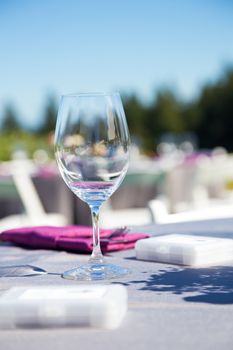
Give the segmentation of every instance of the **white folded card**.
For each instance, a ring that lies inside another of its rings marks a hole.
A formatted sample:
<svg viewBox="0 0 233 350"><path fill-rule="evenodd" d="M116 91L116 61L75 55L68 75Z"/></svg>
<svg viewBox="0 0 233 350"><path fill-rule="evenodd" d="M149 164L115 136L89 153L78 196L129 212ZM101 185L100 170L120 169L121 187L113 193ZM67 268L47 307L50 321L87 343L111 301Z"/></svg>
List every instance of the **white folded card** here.
<svg viewBox="0 0 233 350"><path fill-rule="evenodd" d="M195 266L210 265L214 265L228 261L233 260L233 239L216 238L194 235L172 234L160 236L139 240L136 244L135 248L136 252L136 258L142 260L154 261L174 264Z"/></svg>
<svg viewBox="0 0 233 350"><path fill-rule="evenodd" d="M13 287L0 296L0 328L31 327L56 327L75 326L105 328L115 328L119 326L125 315L127 310L127 291L125 287L121 285L81 285L77 286L42 286L20 287Z"/></svg>

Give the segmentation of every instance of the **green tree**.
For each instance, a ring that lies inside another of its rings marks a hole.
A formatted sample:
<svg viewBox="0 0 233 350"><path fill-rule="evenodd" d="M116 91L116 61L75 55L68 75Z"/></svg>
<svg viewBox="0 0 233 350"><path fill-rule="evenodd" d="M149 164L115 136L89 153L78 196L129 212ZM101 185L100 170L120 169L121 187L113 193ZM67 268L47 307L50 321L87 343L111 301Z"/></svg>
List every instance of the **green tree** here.
<svg viewBox="0 0 233 350"><path fill-rule="evenodd" d="M2 132L7 133L11 133L17 131L18 131L22 128L21 127L18 121L16 112L12 105L8 104L5 109L3 113L3 117L1 126Z"/></svg>
<svg viewBox="0 0 233 350"><path fill-rule="evenodd" d="M56 121L57 115L57 104L55 99L53 96L49 96L46 104L42 122L40 127L39 128L38 132L41 134L47 134L55 130Z"/></svg>
<svg viewBox="0 0 233 350"><path fill-rule="evenodd" d="M177 98L172 91L166 90L158 93L154 111L157 116L157 120L159 132L169 132L180 133L185 131L185 124L183 120L182 111L182 104Z"/></svg>
<svg viewBox="0 0 233 350"><path fill-rule="evenodd" d="M199 111L200 117L199 123L196 130L199 140L200 148L212 148L218 146L223 146L229 151L233 151L233 70L228 70L215 84L207 84L203 89L198 102L197 103L197 107Z"/></svg>
<svg viewBox="0 0 233 350"><path fill-rule="evenodd" d="M139 136L139 137L143 136L143 124L145 112L145 108L135 94L134 94L129 97L125 99L124 100L124 108L129 128L131 133L135 136Z"/></svg>
<svg viewBox="0 0 233 350"><path fill-rule="evenodd" d="M186 131L186 125L184 121L183 109L183 105L171 90L163 90L156 94L152 103L147 109L144 120L144 126L146 130L146 138L144 142L145 149L152 151L154 151L161 137L165 133L170 133L179 134Z"/></svg>

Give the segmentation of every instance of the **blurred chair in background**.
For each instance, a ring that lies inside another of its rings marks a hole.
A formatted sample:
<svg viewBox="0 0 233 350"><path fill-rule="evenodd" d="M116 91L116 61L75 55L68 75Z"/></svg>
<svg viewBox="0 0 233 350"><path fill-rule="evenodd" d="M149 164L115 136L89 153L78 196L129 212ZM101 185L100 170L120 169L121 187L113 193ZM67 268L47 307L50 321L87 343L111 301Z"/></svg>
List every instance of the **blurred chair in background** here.
<svg viewBox="0 0 233 350"><path fill-rule="evenodd" d="M31 175L33 164L30 160L26 159L18 159L8 162L8 168L12 177L14 184L19 195L26 213L14 215L10 215L0 220L0 230L2 231L6 229L24 226L51 225L57 226L61 226L67 224L67 221L64 215L56 213L46 213L31 178Z"/></svg>
<svg viewBox="0 0 233 350"><path fill-rule="evenodd" d="M151 215L147 205L150 200L155 198L161 190L161 186L164 180L164 172L162 172L155 167L154 161L149 161L145 159L139 163L133 162L121 186L103 206L100 218L101 227L106 228L113 228L121 226L126 226L145 225L151 223Z"/></svg>
<svg viewBox="0 0 233 350"><path fill-rule="evenodd" d="M167 210L166 205L162 201L158 200L151 200L148 204L153 222L159 224L175 223L184 222L190 222L206 220L215 219L233 218L233 211L232 206L226 205L220 205L212 206L200 209L186 211L178 213L170 214Z"/></svg>
<svg viewBox="0 0 233 350"><path fill-rule="evenodd" d="M146 208L129 208L113 210L109 202L106 202L103 206L103 208L101 212L100 221L100 226L103 228L116 228L120 226L128 226L143 225L150 224L151 222L151 218L150 211Z"/></svg>

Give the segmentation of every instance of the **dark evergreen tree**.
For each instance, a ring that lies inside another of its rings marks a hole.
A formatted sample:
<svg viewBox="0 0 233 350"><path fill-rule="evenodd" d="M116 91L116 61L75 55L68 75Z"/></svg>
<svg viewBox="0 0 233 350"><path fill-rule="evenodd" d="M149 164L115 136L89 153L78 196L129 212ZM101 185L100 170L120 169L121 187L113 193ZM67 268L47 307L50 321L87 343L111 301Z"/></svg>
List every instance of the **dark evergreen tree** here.
<svg viewBox="0 0 233 350"><path fill-rule="evenodd" d="M1 126L2 132L7 133L11 133L15 131L17 131L21 129L21 127L18 121L16 112L12 105L8 104L5 109L3 113L3 117Z"/></svg>
<svg viewBox="0 0 233 350"><path fill-rule="evenodd" d="M57 114L58 107L55 99L53 96L49 96L46 104L42 122L40 127L39 128L38 132L41 134L47 134L55 130Z"/></svg>
<svg viewBox="0 0 233 350"><path fill-rule="evenodd" d="M229 151L233 151L233 70L226 72L215 84L207 84L204 88L197 103L197 107L199 111L200 119L198 125L195 130L199 139L200 148L212 148L218 146L223 146Z"/></svg>

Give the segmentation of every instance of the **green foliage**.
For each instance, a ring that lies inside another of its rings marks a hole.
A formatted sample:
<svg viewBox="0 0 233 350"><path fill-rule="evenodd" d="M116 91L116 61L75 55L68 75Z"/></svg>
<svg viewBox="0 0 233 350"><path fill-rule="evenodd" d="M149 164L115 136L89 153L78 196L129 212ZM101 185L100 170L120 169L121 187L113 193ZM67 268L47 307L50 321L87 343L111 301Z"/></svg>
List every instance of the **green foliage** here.
<svg viewBox="0 0 233 350"><path fill-rule="evenodd" d="M49 96L47 100L47 105L46 103L44 114L42 123L38 130L38 133L41 134L45 135L46 134L54 131L55 130L57 114L58 109L56 101L54 97L53 96Z"/></svg>
<svg viewBox="0 0 233 350"><path fill-rule="evenodd" d="M157 117L158 128L160 132L170 132L179 133L185 131L185 127L182 118L181 105L175 96L172 92L167 90L168 91L163 91L159 93L154 105L154 113Z"/></svg>
<svg viewBox="0 0 233 350"><path fill-rule="evenodd" d="M124 107L125 113L127 117L128 125L130 129L133 134L140 137L142 136L143 128L143 123L145 111L145 108L140 101L136 96L137 95L133 95L124 100Z"/></svg>
<svg viewBox="0 0 233 350"><path fill-rule="evenodd" d="M171 90L161 90L155 97L153 102L148 106L143 106L135 96L125 102L126 110L126 115L129 122L130 131L132 135L136 135L141 137L144 151L154 151L163 134L171 133L178 137L184 133L191 132L195 133L199 142L199 147L210 149L217 146L223 146L229 151L233 151L233 69L229 70L214 83L205 85L196 100L186 102L178 99Z"/></svg>
<svg viewBox="0 0 233 350"><path fill-rule="evenodd" d="M219 79L216 83L211 85L209 84L204 87L197 105L200 112L200 121L196 129L196 132L199 137L200 147L205 148L211 148L217 146L224 146L228 151L233 151L233 71L228 71L224 76Z"/></svg>
<svg viewBox="0 0 233 350"><path fill-rule="evenodd" d="M17 119L17 114L14 109L13 106L9 105L7 105L3 113L2 125L1 126L2 130L7 133L16 131L21 129L19 128L21 128L19 123Z"/></svg>
<svg viewBox="0 0 233 350"><path fill-rule="evenodd" d="M35 133L29 132L23 129L18 121L17 114L14 109L12 105L7 105L3 113L3 117L1 125L0 140L0 161L7 161L11 159L14 152L18 150L24 150L30 159L36 150L41 149L45 150L49 155L51 157L53 157L53 147L51 144L50 139L48 134L52 127L52 124L48 123L46 124L48 132L46 131L45 122L43 129L44 133L40 133L39 130ZM47 107L45 115L52 111L52 102Z"/></svg>
<svg viewBox="0 0 233 350"><path fill-rule="evenodd" d="M23 131L17 131L13 132L5 132L0 135L0 161L6 161L12 158L13 152L20 150L24 150L31 159L33 154L37 149L41 149L46 150L51 157L53 157L53 150L50 144L49 145L49 140L47 136L46 137L28 133Z"/></svg>
<svg viewBox="0 0 233 350"><path fill-rule="evenodd" d="M182 109L182 105L175 96L172 91L164 90L159 92L157 96L154 97L154 100L151 105L147 109L145 121L145 125L147 132L147 143L145 143L145 147L149 150L155 150L155 147L161 137L162 134L170 132L177 134L186 131L185 125L183 121Z"/></svg>
<svg viewBox="0 0 233 350"><path fill-rule="evenodd" d="M191 132L195 133L198 139L200 148L210 149L217 146L223 146L229 151L233 151L233 69L229 69L214 83L205 85L201 91L199 97L192 101L183 101L178 98L171 89L164 89L159 91L150 104L143 104L139 98L134 94L123 99L125 112L127 119L132 140L137 142L146 153L154 153L157 145L164 134L172 134L178 141L182 135ZM30 157L36 149L40 148L48 151L53 157L53 150L49 142L49 138L53 134L55 127L57 112L57 104L54 97L50 96L47 100L44 111L43 120L37 131L33 134L22 130L15 111L13 107L9 105L4 110L0 139L0 160L9 160L14 149L21 148L26 149Z"/></svg>

